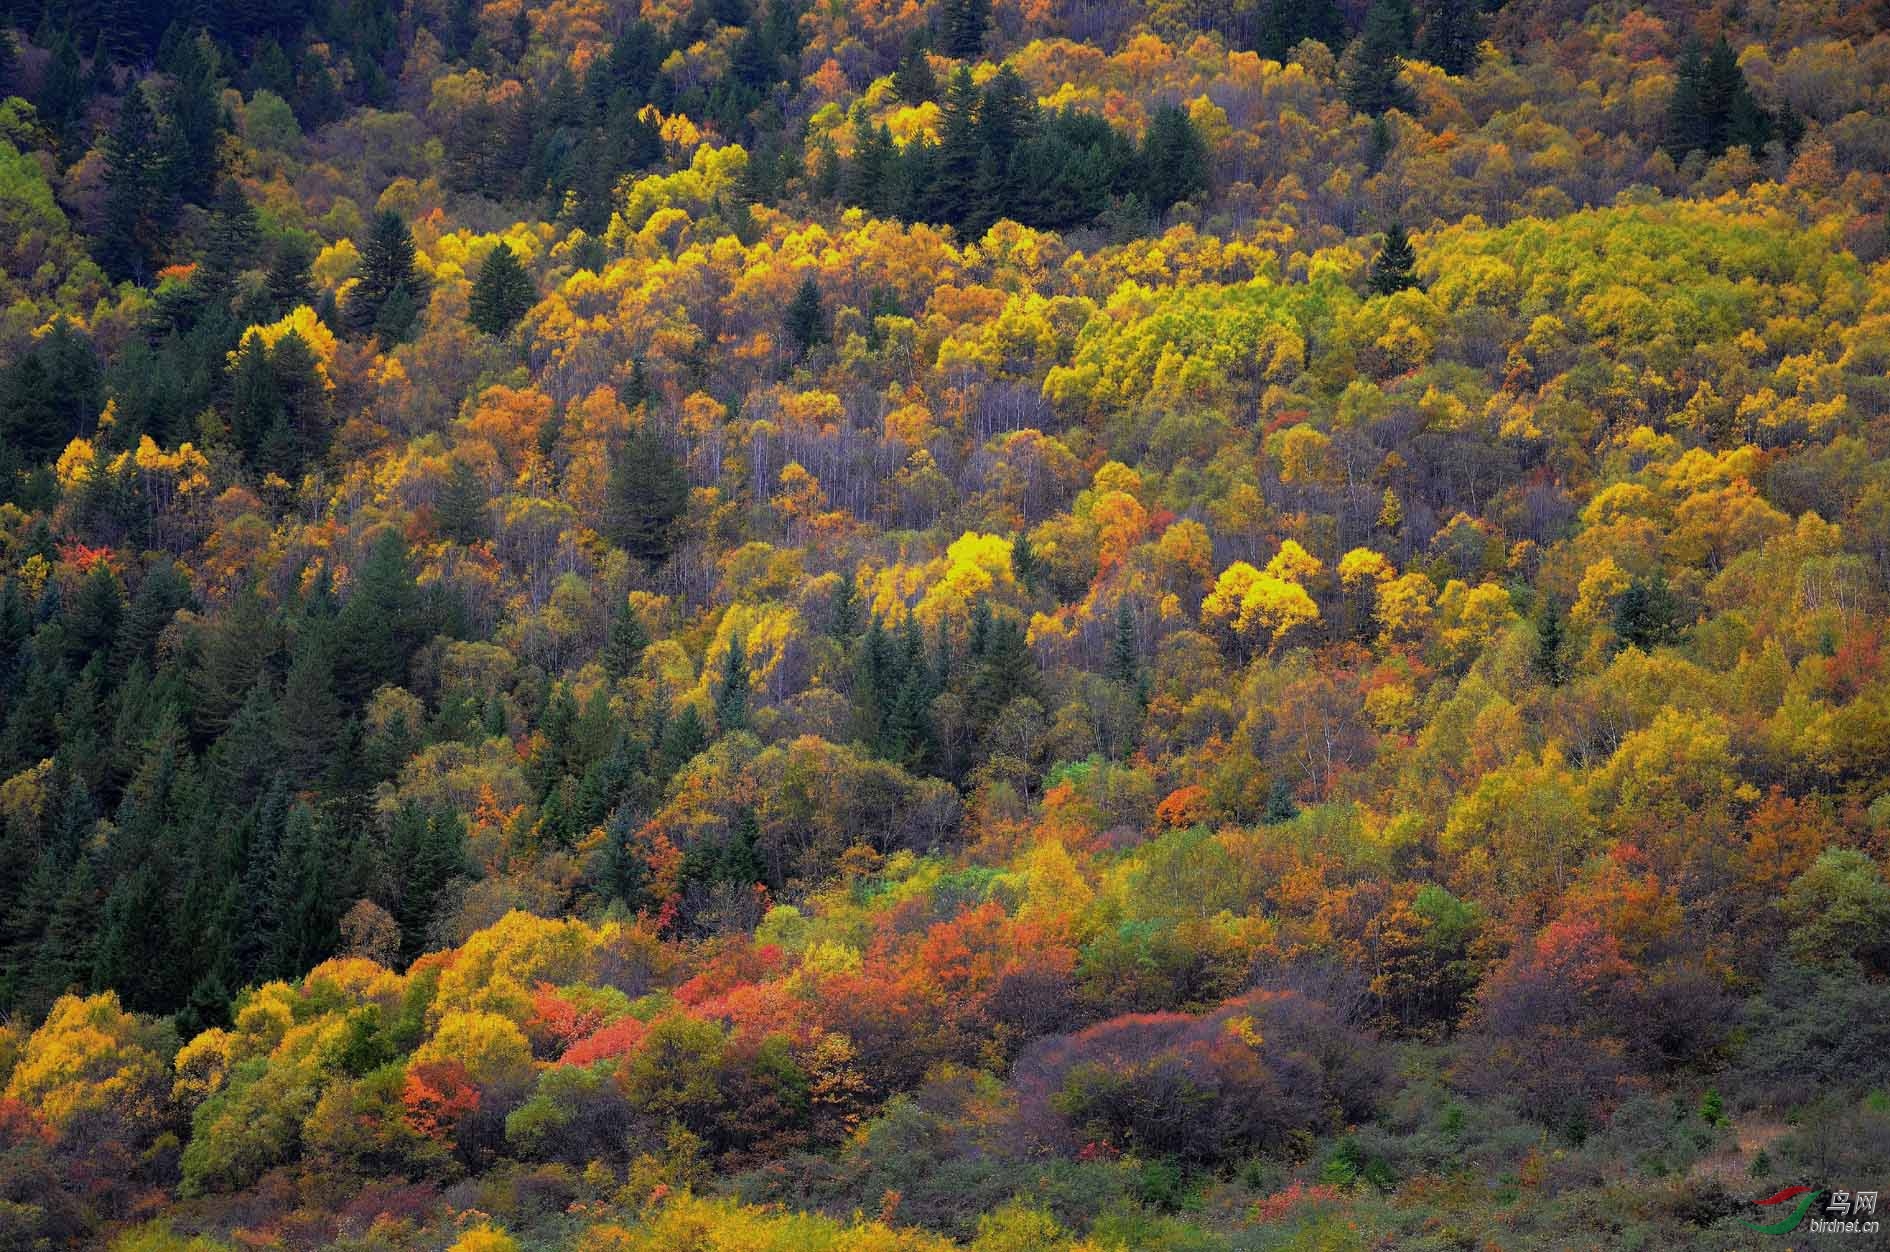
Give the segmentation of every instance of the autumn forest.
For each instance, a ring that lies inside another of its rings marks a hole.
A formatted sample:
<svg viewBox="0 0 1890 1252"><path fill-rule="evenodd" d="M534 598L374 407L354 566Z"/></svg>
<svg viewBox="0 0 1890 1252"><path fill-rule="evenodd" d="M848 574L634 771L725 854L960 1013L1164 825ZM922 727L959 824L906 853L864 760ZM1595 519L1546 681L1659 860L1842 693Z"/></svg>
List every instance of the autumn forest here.
<svg viewBox="0 0 1890 1252"><path fill-rule="evenodd" d="M0 1252L1206 1252L1703 1248L1878 1245L1815 1223L1874 1218L1890 1154L1890 2L1863 0L0 0Z"/></svg>

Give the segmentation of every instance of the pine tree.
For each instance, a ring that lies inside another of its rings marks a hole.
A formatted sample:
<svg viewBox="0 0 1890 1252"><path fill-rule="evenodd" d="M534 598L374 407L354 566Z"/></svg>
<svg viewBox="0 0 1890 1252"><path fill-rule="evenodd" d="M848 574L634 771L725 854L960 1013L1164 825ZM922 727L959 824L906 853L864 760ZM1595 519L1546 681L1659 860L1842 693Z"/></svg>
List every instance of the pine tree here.
<svg viewBox="0 0 1890 1252"><path fill-rule="evenodd" d="M287 676L278 709L283 761L293 780L306 784L319 777L332 752L335 731L341 722L343 711L334 691L334 665L329 643L320 631L308 631L297 648Z"/></svg>
<svg viewBox="0 0 1890 1252"><path fill-rule="evenodd" d="M813 348L829 341L825 310L820 290L813 276L809 275L804 278L786 312L784 319L784 329L790 341L796 346L796 356L803 356Z"/></svg>
<svg viewBox="0 0 1890 1252"><path fill-rule="evenodd" d="M411 326L413 316L417 315L415 249L410 229L398 213L388 209L377 217L362 254L361 275L348 300L346 315L349 328L359 336L386 331L397 341ZM390 304L394 306L392 314L386 313Z"/></svg>
<svg viewBox="0 0 1890 1252"><path fill-rule="evenodd" d="M829 633L835 638L843 640L851 638L859 630L860 602L857 588L852 571L845 571L840 574L832 605Z"/></svg>
<svg viewBox="0 0 1890 1252"><path fill-rule="evenodd" d="M531 278L510 247L502 241L489 253L474 282L469 300L469 319L473 325L488 335L503 338L536 301L537 293Z"/></svg>
<svg viewBox="0 0 1890 1252"><path fill-rule="evenodd" d="M1419 0L1422 22L1418 35L1417 50L1421 57L1453 76L1465 75L1475 68L1478 48L1483 36L1483 14L1481 0Z"/></svg>
<svg viewBox="0 0 1890 1252"><path fill-rule="evenodd" d="M661 776L667 778L674 775L707 746L709 737L694 704L685 704L681 712L667 722L662 731L658 756L658 765Z"/></svg>
<svg viewBox="0 0 1890 1252"><path fill-rule="evenodd" d="M1401 54L1409 45L1410 6L1400 0L1374 0L1362 32L1347 51L1342 72L1342 90L1347 103L1362 114L1379 115L1391 109L1408 107L1408 96L1399 81L1402 64Z"/></svg>
<svg viewBox="0 0 1890 1252"><path fill-rule="evenodd" d="M1416 254L1407 234L1400 223L1394 221L1387 230L1382 245L1371 264L1368 285L1374 295L1389 295L1421 285L1414 273Z"/></svg>
<svg viewBox="0 0 1890 1252"><path fill-rule="evenodd" d="M1291 788L1284 778L1275 778L1271 784L1263 820L1267 824L1276 824L1292 820L1298 815L1299 809L1294 799Z"/></svg>
<svg viewBox="0 0 1890 1252"><path fill-rule="evenodd" d="M606 486L604 534L611 542L638 559L654 566L667 560L673 547L675 525L686 509L689 489L683 469L654 430L646 423L634 430L614 459Z"/></svg>
<svg viewBox="0 0 1890 1252"><path fill-rule="evenodd" d="M258 221L255 211L237 182L231 178L221 184L213 204L207 242L197 273L197 281L210 299L227 299L235 278L254 263L260 240Z"/></svg>
<svg viewBox="0 0 1890 1252"><path fill-rule="evenodd" d="M607 675L613 680L622 679L634 671L649 642L648 634L636 609L632 606L625 606L611 621L605 646L601 658Z"/></svg>
<svg viewBox="0 0 1890 1252"><path fill-rule="evenodd" d="M744 643L740 635L736 634L730 638L715 704L715 714L718 732L725 735L747 727L751 677Z"/></svg>

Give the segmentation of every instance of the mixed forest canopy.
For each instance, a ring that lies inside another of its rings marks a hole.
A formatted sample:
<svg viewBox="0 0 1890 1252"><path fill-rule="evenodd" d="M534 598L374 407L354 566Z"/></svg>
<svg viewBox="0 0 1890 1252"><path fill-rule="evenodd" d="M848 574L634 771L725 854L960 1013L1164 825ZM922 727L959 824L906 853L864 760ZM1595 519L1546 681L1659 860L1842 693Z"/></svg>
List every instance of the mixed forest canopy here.
<svg viewBox="0 0 1890 1252"><path fill-rule="evenodd" d="M0 0L0 1249L389 1252L1747 1247L1782 1188L1872 1193L1890 1164L1890 5L1582 0L323 0Z"/></svg>

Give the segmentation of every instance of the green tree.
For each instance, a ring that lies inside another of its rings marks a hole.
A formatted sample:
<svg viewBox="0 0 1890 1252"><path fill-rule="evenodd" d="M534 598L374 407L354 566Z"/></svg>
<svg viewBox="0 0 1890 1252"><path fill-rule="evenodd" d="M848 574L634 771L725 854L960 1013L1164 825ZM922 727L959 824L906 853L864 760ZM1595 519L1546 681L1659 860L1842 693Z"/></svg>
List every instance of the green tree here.
<svg viewBox="0 0 1890 1252"><path fill-rule="evenodd" d="M946 0L943 10L944 39L946 52L955 59L970 60L981 55L991 16L990 0Z"/></svg>
<svg viewBox="0 0 1890 1252"><path fill-rule="evenodd" d="M103 218L95 246L99 263L113 276L142 282L148 276L158 239L159 222L154 210L161 195L161 162L155 122L144 90L135 81L125 94L114 125L103 146L105 195Z"/></svg>
<svg viewBox="0 0 1890 1252"><path fill-rule="evenodd" d="M1483 7L1479 0L1418 0L1421 20L1416 49L1421 57L1452 75L1461 76L1475 68L1478 48L1483 37Z"/></svg>
<svg viewBox="0 0 1890 1252"><path fill-rule="evenodd" d="M1209 183L1207 148L1188 115L1176 105L1166 104L1157 109L1144 138L1141 155L1145 199L1156 214L1163 213L1174 204L1207 190Z"/></svg>
<svg viewBox="0 0 1890 1252"><path fill-rule="evenodd" d="M606 674L615 681L633 672L649 643L649 639L640 616L634 607L625 606L611 621L602 657Z"/></svg>
<svg viewBox="0 0 1890 1252"><path fill-rule="evenodd" d="M348 299L346 316L349 327L356 335L384 334L391 337L383 340L390 344L404 338L418 312L417 295L419 281L415 268L415 248L410 229L398 213L388 210L378 215L362 252L361 274Z"/></svg>
<svg viewBox="0 0 1890 1252"><path fill-rule="evenodd" d="M916 31L908 41L900 62L893 75L893 87L902 102L914 106L936 99L938 92L938 83L924 43Z"/></svg>
<svg viewBox="0 0 1890 1252"><path fill-rule="evenodd" d="M613 544L650 565L661 565L673 550L675 525L687 507L689 484L683 469L660 436L646 423L634 430L613 459L606 487L604 534Z"/></svg>
<svg viewBox="0 0 1890 1252"><path fill-rule="evenodd" d="M1374 0L1360 35L1347 50L1342 69L1342 91L1347 103L1360 112L1375 116L1394 108L1408 108L1408 95L1398 79L1402 68L1402 53L1409 45L1410 10L1408 5L1397 0Z"/></svg>
<svg viewBox="0 0 1890 1252"><path fill-rule="evenodd" d="M495 337L504 337L536 301L537 291L532 279L509 246L501 242L489 253L474 282L469 301L469 319L476 328Z"/></svg>
<svg viewBox="0 0 1890 1252"><path fill-rule="evenodd" d="M790 341L796 346L796 356L803 356L815 347L828 341L829 336L824 305L819 287L812 275L807 275L803 279L787 309L784 319L784 329Z"/></svg>
<svg viewBox="0 0 1890 1252"><path fill-rule="evenodd" d="M1380 249L1371 263L1368 280L1369 289L1376 295L1389 295L1421 285L1414 273L1416 254L1408 236L1401 224L1394 221L1386 232Z"/></svg>
<svg viewBox="0 0 1890 1252"><path fill-rule="evenodd" d="M740 635L736 634L730 638L715 703L715 714L718 732L725 735L747 727L751 683L751 676L744 643Z"/></svg>

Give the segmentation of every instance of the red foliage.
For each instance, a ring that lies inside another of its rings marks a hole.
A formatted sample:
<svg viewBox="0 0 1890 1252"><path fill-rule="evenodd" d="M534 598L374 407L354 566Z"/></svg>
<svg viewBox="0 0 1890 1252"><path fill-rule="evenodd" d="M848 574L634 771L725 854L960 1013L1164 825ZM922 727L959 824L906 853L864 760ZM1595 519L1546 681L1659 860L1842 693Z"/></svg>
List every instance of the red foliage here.
<svg viewBox="0 0 1890 1252"><path fill-rule="evenodd" d="M587 1065L595 1061L613 1059L627 1054L638 1046L647 1033L647 1025L636 1018L627 1017L614 1022L571 1044L560 1058L560 1064Z"/></svg>
<svg viewBox="0 0 1890 1252"><path fill-rule="evenodd" d="M408 1123L417 1133L439 1141L449 1140L460 1122L479 1107L480 1093L463 1064L456 1061L421 1062L409 1069L402 1097Z"/></svg>

